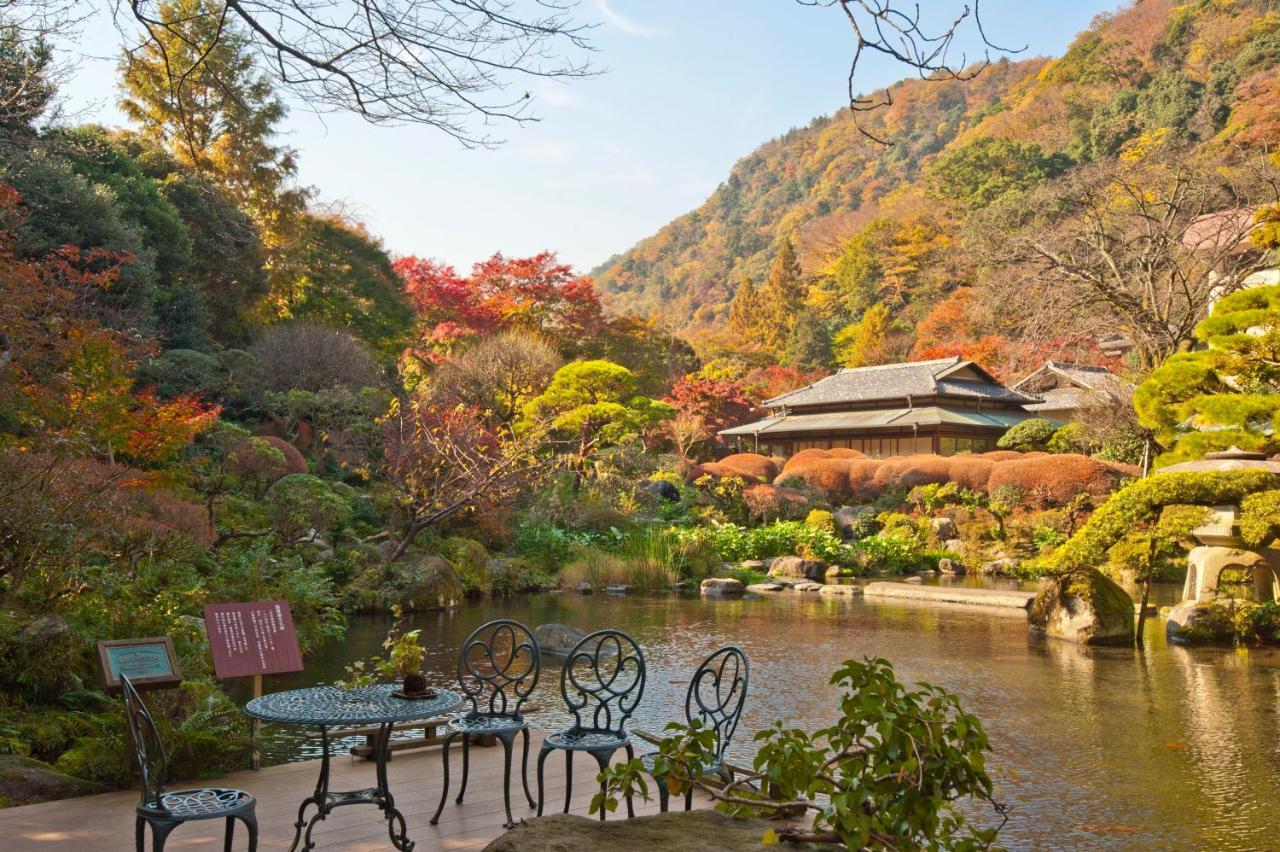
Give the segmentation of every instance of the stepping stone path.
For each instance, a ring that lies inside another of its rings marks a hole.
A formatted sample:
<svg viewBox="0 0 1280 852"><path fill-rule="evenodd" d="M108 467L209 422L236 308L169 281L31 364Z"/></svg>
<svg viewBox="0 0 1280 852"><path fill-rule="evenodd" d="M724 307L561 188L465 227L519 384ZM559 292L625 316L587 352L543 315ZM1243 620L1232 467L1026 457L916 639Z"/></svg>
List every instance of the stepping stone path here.
<svg viewBox="0 0 1280 852"><path fill-rule="evenodd" d="M782 591L786 587L777 583L758 583L746 586L746 591L757 594L770 593L774 593Z"/></svg>

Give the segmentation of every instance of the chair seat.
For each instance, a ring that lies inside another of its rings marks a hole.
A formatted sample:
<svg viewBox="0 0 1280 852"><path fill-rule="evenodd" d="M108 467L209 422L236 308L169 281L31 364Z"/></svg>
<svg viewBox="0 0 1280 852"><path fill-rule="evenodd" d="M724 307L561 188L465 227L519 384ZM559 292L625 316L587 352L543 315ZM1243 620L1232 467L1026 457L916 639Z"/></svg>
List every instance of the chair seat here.
<svg viewBox="0 0 1280 852"><path fill-rule="evenodd" d="M447 725L447 731L458 733L495 734L518 731L527 727L528 723L524 718L508 714L478 714L474 716L468 715L454 717Z"/></svg>
<svg viewBox="0 0 1280 852"><path fill-rule="evenodd" d="M253 808L257 802L249 792L227 788L200 788L166 792L160 795L158 800L138 807L139 814L160 818L186 821L233 816Z"/></svg>
<svg viewBox="0 0 1280 852"><path fill-rule="evenodd" d="M646 770L650 775L654 775L654 768L657 752L651 752L643 755L640 758ZM692 767L697 770L698 777L716 774L721 768L721 764L718 762L709 767Z"/></svg>
<svg viewBox="0 0 1280 852"><path fill-rule="evenodd" d="M629 742L629 736L612 731L589 729L570 729L549 735L545 738L544 745L565 750L599 750L611 748L621 748Z"/></svg>

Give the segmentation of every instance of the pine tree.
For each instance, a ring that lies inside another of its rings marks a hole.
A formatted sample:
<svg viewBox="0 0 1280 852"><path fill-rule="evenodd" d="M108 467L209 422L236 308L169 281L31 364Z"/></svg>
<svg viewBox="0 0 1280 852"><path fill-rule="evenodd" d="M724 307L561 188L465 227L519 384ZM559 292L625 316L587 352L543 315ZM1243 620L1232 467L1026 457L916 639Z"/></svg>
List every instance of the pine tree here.
<svg viewBox="0 0 1280 852"><path fill-rule="evenodd" d="M783 354L797 315L804 302L807 291L807 284L803 278L792 240L789 236L782 243L772 262L767 280L759 295L760 304L758 333L760 341L768 348L779 355Z"/></svg>
<svg viewBox="0 0 1280 852"><path fill-rule="evenodd" d="M122 110L141 127L142 134L170 151L177 160L219 183L262 229L268 247L279 244L306 202L306 193L289 185L297 171L294 150L275 144L276 126L288 112L255 62L247 37L225 20L218 0L165 0L156 11L162 25L153 28L154 39L122 60Z"/></svg>
<svg viewBox="0 0 1280 852"><path fill-rule="evenodd" d="M798 314L788 339L784 359L786 365L802 368L829 367L833 359L831 340L826 325L812 309L804 309Z"/></svg>

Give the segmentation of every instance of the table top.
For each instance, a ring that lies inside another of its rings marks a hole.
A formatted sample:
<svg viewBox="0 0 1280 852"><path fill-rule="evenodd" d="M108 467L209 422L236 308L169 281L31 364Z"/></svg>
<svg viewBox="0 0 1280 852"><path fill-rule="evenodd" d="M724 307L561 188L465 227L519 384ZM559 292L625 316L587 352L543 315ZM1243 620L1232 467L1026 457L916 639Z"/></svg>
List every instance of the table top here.
<svg viewBox="0 0 1280 852"><path fill-rule="evenodd" d="M350 726L404 722L428 719L456 709L461 703L461 695L450 690L436 689L436 698L408 700L395 697L391 694L401 688L399 684L379 684L370 686L345 689L334 686L318 686L269 694L251 700L245 707L245 714L264 721L287 724L323 726Z"/></svg>

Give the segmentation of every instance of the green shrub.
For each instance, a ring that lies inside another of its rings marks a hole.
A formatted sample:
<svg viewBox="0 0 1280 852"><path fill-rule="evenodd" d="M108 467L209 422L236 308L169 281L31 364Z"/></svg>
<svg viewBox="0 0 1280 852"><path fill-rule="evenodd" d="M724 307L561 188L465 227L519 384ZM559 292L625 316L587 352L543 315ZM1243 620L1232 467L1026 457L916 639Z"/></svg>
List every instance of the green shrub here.
<svg viewBox="0 0 1280 852"><path fill-rule="evenodd" d="M1176 631L1175 636L1186 642L1196 644L1204 643L1233 642L1245 644L1280 644L1280 603L1273 601L1258 603L1252 601L1236 599L1218 599L1199 609L1194 621Z"/></svg>
<svg viewBox="0 0 1280 852"><path fill-rule="evenodd" d="M277 480L267 492L267 496L272 526L288 541L297 539L312 530L325 534L346 520L350 513L350 505L320 478L306 474L293 474Z"/></svg>
<svg viewBox="0 0 1280 852"><path fill-rule="evenodd" d="M1043 418L1032 418L1013 425L997 442L997 447L1001 449L1021 451L1044 451L1057 430L1053 423Z"/></svg>
<svg viewBox="0 0 1280 852"><path fill-rule="evenodd" d="M805 518L804 522L806 527L813 529L823 530L835 533L835 526L832 512L820 509L812 509Z"/></svg>

